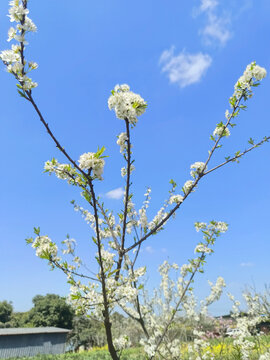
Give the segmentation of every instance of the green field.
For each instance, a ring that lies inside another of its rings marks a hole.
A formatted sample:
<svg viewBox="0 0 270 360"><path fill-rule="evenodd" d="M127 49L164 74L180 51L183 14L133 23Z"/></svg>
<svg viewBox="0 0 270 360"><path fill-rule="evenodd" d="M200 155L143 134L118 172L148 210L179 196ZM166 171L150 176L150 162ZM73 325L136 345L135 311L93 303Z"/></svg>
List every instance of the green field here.
<svg viewBox="0 0 270 360"><path fill-rule="evenodd" d="M9 358L9 360L79 360L112 360L107 350L95 348L89 351L78 353L69 353L58 355L41 355L33 357ZM241 356L238 349L233 346L233 339L227 337L224 342L217 340L210 341L210 347L205 351L209 350L212 353L215 360L241 360ZM270 350L270 335L266 336L261 336L248 340L253 340L254 346L249 353L249 360L258 360L261 354L265 353L268 350ZM147 358L142 348L129 348L131 349L124 350L121 357L121 360L146 360ZM188 360L190 355L186 352L187 343L183 343L183 350L181 359Z"/></svg>
<svg viewBox="0 0 270 360"><path fill-rule="evenodd" d="M112 360L107 350L93 350L88 352L76 353L69 353L58 355L41 355L33 357L10 358L9 360L46 360ZM141 349L135 348L133 349L129 349L124 351L122 355L121 360L145 360L146 358L143 353Z"/></svg>

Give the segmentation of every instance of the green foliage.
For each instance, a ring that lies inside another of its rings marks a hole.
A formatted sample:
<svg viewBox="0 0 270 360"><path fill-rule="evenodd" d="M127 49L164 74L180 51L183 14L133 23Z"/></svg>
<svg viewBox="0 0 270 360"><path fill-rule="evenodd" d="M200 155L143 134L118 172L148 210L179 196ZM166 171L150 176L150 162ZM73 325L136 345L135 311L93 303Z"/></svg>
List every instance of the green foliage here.
<svg viewBox="0 0 270 360"><path fill-rule="evenodd" d="M69 353L58 355L41 355L33 357L10 358L9 360L111 360L110 353L106 350L102 350L96 349L88 352L76 353ZM145 355L142 350L143 349L137 348L132 349L124 350L122 355L121 360L144 360L146 359Z"/></svg>
<svg viewBox="0 0 270 360"><path fill-rule="evenodd" d="M66 303L65 299L55 294L48 294L45 296L38 295L33 298L34 307L29 311L28 320L34 327L51 326L72 329L72 321L74 316L74 312L71 307L71 306Z"/></svg>
<svg viewBox="0 0 270 360"><path fill-rule="evenodd" d="M106 345L106 336L103 324L95 320L82 316L73 318L72 328L72 332L69 334L68 341L72 348L76 351L82 346L85 350L91 348L89 347L98 346L100 347Z"/></svg>
<svg viewBox="0 0 270 360"><path fill-rule="evenodd" d="M6 300L1 302L0 303L0 327L5 327L5 324L9 322L11 320L11 316L13 312L13 307L11 302L7 302Z"/></svg>

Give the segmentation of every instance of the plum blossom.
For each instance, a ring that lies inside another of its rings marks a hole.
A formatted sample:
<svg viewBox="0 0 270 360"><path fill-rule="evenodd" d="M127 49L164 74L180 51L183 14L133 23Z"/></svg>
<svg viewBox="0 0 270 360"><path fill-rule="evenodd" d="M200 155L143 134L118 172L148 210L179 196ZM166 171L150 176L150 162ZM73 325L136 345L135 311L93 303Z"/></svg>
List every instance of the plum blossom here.
<svg viewBox="0 0 270 360"><path fill-rule="evenodd" d="M28 44L25 37L26 33L31 32L35 32L37 28L33 21L28 17L29 11L27 8L27 1L14 0L10 2L9 17L11 22L15 22L18 24L10 28L8 32L8 42L14 40L18 43L16 45L12 44L11 50L5 50L0 53L0 58L7 67L7 71L13 74L19 82L18 86L20 94L25 97L26 96L25 92L30 91L39 85L31 79L27 74L31 71L37 68L37 66L31 66L27 62L25 58L24 51L26 45Z"/></svg>
<svg viewBox="0 0 270 360"><path fill-rule="evenodd" d="M147 105L143 98L139 95L134 93L130 90L129 86L125 84L121 85L116 85L111 95L108 100L108 106L110 110L114 109L116 114L117 118L122 119L127 119L131 125L135 126L138 120L138 116L142 115L145 111Z"/></svg>
<svg viewBox="0 0 270 360"><path fill-rule="evenodd" d="M214 137L229 137L230 135L230 131L227 126L226 128L225 125L221 125L223 126L217 126L214 131L213 134Z"/></svg>
<svg viewBox="0 0 270 360"><path fill-rule="evenodd" d="M81 155L79 159L79 165L82 170L92 170L93 172L93 176L100 180L102 180L102 176L105 163L104 159L97 158L96 153L90 152L89 152Z"/></svg>
<svg viewBox="0 0 270 360"><path fill-rule="evenodd" d="M266 68L260 67L255 61L253 62L247 66L243 74L238 80L235 85L234 89L235 89L233 96L233 98L238 99L242 96L245 91L249 91L250 92L252 85L253 87L254 83L253 78L257 81L261 81L262 79L266 77L267 73L265 69ZM249 96L250 98L252 95L252 93L250 93Z"/></svg>
<svg viewBox="0 0 270 360"><path fill-rule="evenodd" d="M119 134L118 138L117 143L120 147L120 152L123 153L127 150L127 142L128 138L126 133L125 132L121 132L123 133Z"/></svg>
<svg viewBox="0 0 270 360"><path fill-rule="evenodd" d="M192 188L193 186L193 181L191 180L187 180L189 181L186 181L183 187L183 190L185 194L188 194Z"/></svg>
<svg viewBox="0 0 270 360"><path fill-rule="evenodd" d="M195 177L199 175L203 172L205 165L205 163L203 162L196 162L190 166L191 171L190 173L193 178L197 178Z"/></svg>
<svg viewBox="0 0 270 360"><path fill-rule="evenodd" d="M36 251L36 256L37 256L44 259L56 259L58 251L57 245L51 241L51 239L47 236L38 236L34 241L32 244L32 246Z"/></svg>
<svg viewBox="0 0 270 360"><path fill-rule="evenodd" d="M182 202L183 202L183 196L181 195L171 195L170 199L169 200L169 204L177 203L178 204Z"/></svg>

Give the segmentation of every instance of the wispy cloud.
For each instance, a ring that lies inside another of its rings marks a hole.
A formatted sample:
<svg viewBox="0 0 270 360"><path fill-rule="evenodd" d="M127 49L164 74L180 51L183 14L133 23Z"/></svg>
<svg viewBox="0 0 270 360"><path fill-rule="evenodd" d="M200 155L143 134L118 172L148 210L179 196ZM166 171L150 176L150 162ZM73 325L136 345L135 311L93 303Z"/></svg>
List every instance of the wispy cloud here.
<svg viewBox="0 0 270 360"><path fill-rule="evenodd" d="M114 189L106 193L105 195L107 198L114 199L118 200L122 198L125 192L123 188L121 187Z"/></svg>
<svg viewBox="0 0 270 360"><path fill-rule="evenodd" d="M200 10L203 11L205 11L213 9L218 5L218 1L216 0L201 0Z"/></svg>
<svg viewBox="0 0 270 360"><path fill-rule="evenodd" d="M178 54L179 55L174 55L174 46L169 50L165 50L162 54L160 58L160 64L163 64L162 68L162 72L168 73L167 74L171 83L176 83L182 88L200 81L202 77L210 66L212 62L212 58L208 54L204 54L200 52L195 54L190 54L183 51Z"/></svg>
<svg viewBox="0 0 270 360"><path fill-rule="evenodd" d="M250 262L243 262L239 265L242 267L253 267L254 265L254 263Z"/></svg>
<svg viewBox="0 0 270 360"><path fill-rule="evenodd" d="M229 15L226 15L223 11L222 15L218 13L217 8L219 4L217 0L200 0L200 6L197 10L197 14L201 13L205 14L207 19L204 28L199 31L199 34L203 36L204 40L209 44L217 43L220 45L224 46L230 38L231 38L232 34L229 28L231 20Z"/></svg>
<svg viewBox="0 0 270 360"><path fill-rule="evenodd" d="M154 253L154 249L150 246L147 246L145 249L146 252L151 254Z"/></svg>

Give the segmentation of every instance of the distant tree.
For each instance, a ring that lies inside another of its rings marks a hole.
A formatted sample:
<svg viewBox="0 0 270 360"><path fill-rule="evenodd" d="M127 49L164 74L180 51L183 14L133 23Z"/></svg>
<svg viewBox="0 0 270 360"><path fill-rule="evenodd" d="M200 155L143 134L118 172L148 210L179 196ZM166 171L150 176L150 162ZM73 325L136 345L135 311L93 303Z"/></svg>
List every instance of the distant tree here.
<svg viewBox="0 0 270 360"><path fill-rule="evenodd" d="M11 302L7 302L6 300L1 302L0 303L0 327L6 327L9 322L10 322L12 313L13 313L13 306Z"/></svg>
<svg viewBox="0 0 270 360"><path fill-rule="evenodd" d="M29 311L25 312L13 312L11 316L10 323L9 321L10 327L16 328L29 327L33 327L33 325L30 321L29 323Z"/></svg>
<svg viewBox="0 0 270 360"><path fill-rule="evenodd" d="M94 319L89 318L85 316L78 316L74 318L73 323L72 331L69 335L69 340L68 338L69 343L76 352L82 345L84 349L88 349L94 346L100 347L106 345L106 336L104 327L102 323Z"/></svg>
<svg viewBox="0 0 270 360"><path fill-rule="evenodd" d="M74 316L74 312L71 307L71 306L66 303L65 299L55 294L48 294L44 296L38 294L32 299L34 306L29 312L28 319L28 323L32 323L34 327L51 326L72 329L72 321Z"/></svg>

